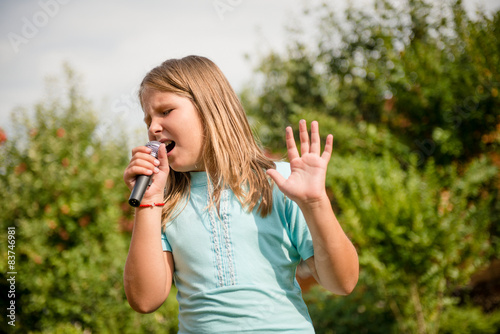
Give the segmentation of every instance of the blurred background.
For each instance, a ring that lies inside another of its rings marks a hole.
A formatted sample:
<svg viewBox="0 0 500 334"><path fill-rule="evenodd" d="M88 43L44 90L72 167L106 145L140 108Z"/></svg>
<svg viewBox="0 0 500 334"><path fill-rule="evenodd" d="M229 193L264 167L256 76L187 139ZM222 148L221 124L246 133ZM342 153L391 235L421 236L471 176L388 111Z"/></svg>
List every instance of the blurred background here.
<svg viewBox="0 0 500 334"><path fill-rule="evenodd" d="M136 333L177 332L177 305L174 292L159 310L149 315L136 314L127 304L121 279L130 239L133 212L127 204L129 193L121 178L132 148L148 141L136 93L144 73L168 58L196 54L209 57L220 66L243 101L255 134L272 157L285 157L284 128L303 119L320 121L321 136L334 133L334 154L328 170L327 187L333 207L360 256L361 278L354 292L346 297L334 296L318 286L301 270L298 275L317 333L500 333L500 177L500 17L498 1L359 0L355 1L266 1L220 0L179 2L161 1L94 1L42 0L36 1L1 1L0 80L0 220L0 268L1 304L0 333ZM7 308L14 299L16 307L15 327L10 325ZM7 297L13 286L7 280L15 269L15 297Z"/></svg>

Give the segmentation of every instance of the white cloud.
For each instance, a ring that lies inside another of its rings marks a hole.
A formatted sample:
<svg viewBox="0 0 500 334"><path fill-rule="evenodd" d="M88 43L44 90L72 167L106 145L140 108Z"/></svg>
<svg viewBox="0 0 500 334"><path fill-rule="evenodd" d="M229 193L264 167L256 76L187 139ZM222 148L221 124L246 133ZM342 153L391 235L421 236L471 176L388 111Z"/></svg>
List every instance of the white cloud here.
<svg viewBox="0 0 500 334"><path fill-rule="evenodd" d="M285 24L290 24L292 16L299 14L304 0L230 0L219 0L233 6L232 10L218 11L214 6L215 0L199 0L181 1L167 0L123 1L113 0L107 1L43 0L23 2L8 0L0 4L0 102L0 127L6 127L9 112L17 105L29 107L43 96L45 76L61 74L62 62L67 61L84 77L86 90L90 98L98 103L106 98L103 108L109 112L116 101L135 94L134 90L146 71L168 58L196 54L207 56L217 63L237 90L250 78L252 68L244 58L245 53L252 55L265 53L270 49L282 49L286 44ZM27 20L38 29L26 44L18 44L19 52L15 53L7 35L14 33L22 36L23 30L29 31ZM54 5L57 1L61 3L57 9L52 7L53 15L45 10L41 3ZM485 2L488 8L494 8L493 0L468 0L472 2ZM345 7L345 0L339 2L339 12ZM372 0L357 0L364 3ZM44 22L45 15L48 21Z"/></svg>
<svg viewBox="0 0 500 334"><path fill-rule="evenodd" d="M2 2L2 15L0 49L0 67L2 74L0 81L0 126L5 126L8 112L18 105L30 106L43 96L44 76L61 73L62 62L67 61L79 72L83 74L90 98L98 101L103 98L113 101L131 93L147 70L168 58L184 56L188 54L200 54L210 57L221 67L236 88L250 75L251 69L245 61L243 55L251 52L258 44L258 36L255 32L256 26L261 25L270 46L276 47L284 43L281 39L286 12L299 5L300 0L288 1L284 0L274 1L271 6L266 0L253 1L227 2L235 5L232 10L223 13L223 21L213 5L214 1L116 1L73 1L57 6L59 0L41 0L22 4L14 1ZM16 53L7 37L9 33L14 33L28 41L14 46L19 49Z"/></svg>

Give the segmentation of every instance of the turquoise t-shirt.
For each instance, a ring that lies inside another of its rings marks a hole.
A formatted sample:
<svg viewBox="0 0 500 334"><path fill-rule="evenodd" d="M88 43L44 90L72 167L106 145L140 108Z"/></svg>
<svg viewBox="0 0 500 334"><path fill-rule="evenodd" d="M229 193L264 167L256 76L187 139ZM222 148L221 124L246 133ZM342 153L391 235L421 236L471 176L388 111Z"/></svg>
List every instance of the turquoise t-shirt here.
<svg viewBox="0 0 500 334"><path fill-rule="evenodd" d="M264 333L279 331L294 333L315 333L298 284L295 278L296 268L301 258L305 260L313 255L313 245L309 230L302 214L296 203L285 197L275 185L273 192L273 211L263 219L256 211L247 214L231 190L223 190L220 205L220 219L213 206L207 211L209 202L206 172L192 172L191 177L191 194L187 205L175 219L167 224L162 236L163 250L172 252L175 266L174 281L178 290L179 314L179 333L234 333L241 332ZM289 163L277 163L277 170L286 178L290 173Z"/></svg>

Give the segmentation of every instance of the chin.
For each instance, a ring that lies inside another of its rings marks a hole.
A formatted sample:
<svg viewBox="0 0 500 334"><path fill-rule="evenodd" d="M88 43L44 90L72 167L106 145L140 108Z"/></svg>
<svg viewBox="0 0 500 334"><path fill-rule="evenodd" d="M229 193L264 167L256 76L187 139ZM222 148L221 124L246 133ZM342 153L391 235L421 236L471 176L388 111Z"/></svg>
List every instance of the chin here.
<svg viewBox="0 0 500 334"><path fill-rule="evenodd" d="M189 172L194 171L194 167L192 166L186 166L170 165L170 168L176 172Z"/></svg>
<svg viewBox="0 0 500 334"><path fill-rule="evenodd" d="M178 159L176 162L175 160L171 162L173 163L169 163L169 167L176 172L185 172L204 171L204 164L198 160L198 162L186 161L186 163L179 163Z"/></svg>

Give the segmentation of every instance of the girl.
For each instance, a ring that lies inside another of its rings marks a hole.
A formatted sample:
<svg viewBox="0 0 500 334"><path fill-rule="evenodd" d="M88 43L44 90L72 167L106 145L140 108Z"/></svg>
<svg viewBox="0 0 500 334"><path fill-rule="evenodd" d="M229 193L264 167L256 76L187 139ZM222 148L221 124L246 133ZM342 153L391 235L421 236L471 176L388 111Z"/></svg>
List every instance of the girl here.
<svg viewBox="0 0 500 334"><path fill-rule="evenodd" d="M320 140L317 122L312 122L310 140L305 120L299 123L300 155L297 150L291 127L285 129L289 163L275 163L265 156L255 142L244 111L235 93L218 67L208 59L196 55L180 59L168 60L148 73L141 84L139 94L148 130L149 139L161 142L157 159L150 155L151 150L144 146L133 149L131 161L124 173L124 181L131 190L138 175L153 175L153 181L143 197L142 207L136 209L134 226L124 274L124 287L130 306L138 312L149 313L159 308L168 296L173 280L178 290L179 314L179 333L233 333L241 331L266 333L274 331L310 333L314 331L294 273L301 258L305 261L316 279L323 287L337 294L349 294L358 281L358 260L356 250L344 233L333 212L325 190L326 172L332 149L333 135L327 137L324 152L320 153Z"/></svg>

